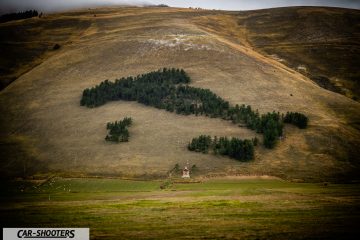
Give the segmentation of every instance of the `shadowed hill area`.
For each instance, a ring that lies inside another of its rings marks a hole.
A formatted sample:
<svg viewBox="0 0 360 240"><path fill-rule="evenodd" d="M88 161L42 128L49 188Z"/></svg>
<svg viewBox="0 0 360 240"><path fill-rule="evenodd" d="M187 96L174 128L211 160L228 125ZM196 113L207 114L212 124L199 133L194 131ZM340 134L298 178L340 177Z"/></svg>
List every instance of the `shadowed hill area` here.
<svg viewBox="0 0 360 240"><path fill-rule="evenodd" d="M253 47L258 51L278 61L307 76L321 86L329 90L340 93L356 100L360 99L359 83L360 75L358 68L358 62L360 62L360 11L351 9L313 7L289 7L283 8L268 9L235 13L231 17L227 14L225 18L213 17L207 18L204 22L200 21L204 27L211 28L215 31L220 28L222 33L234 41L239 41L243 44Z"/></svg>
<svg viewBox="0 0 360 240"><path fill-rule="evenodd" d="M21 64L31 64L26 73L0 92L0 129L2 160L1 176L27 176L56 173L65 176L165 177L177 162L181 166L188 162L197 166L201 175L271 175L293 180L324 181L357 180L358 175L360 104L339 94L325 90L300 73L273 59L254 50L247 39L248 33L238 24L242 13L170 8L129 8L106 8L94 10L82 10L0 24L1 44L9 43L6 55L1 55L1 62L15 67L1 67L12 74L23 69ZM92 87L107 79L112 81L121 77L134 76L163 68L183 68L192 79L191 86L210 90L232 105L250 104L261 113L276 111L285 113L289 111L305 113L309 118L309 127L304 131L288 125L284 128L285 136L272 151L261 146L256 147L254 161L244 163L225 157L195 153L187 150L186 146L192 138L202 135L235 137L243 139L259 138L262 142L262 136L248 129L220 119L201 116L184 116L145 106L135 102L117 101L92 109L81 107L79 103L84 89ZM127 117L136 119L131 128L131 136L129 142L116 145L105 141L106 123ZM61 44L60 50L51 50L55 43ZM20 53L30 57L24 60Z"/></svg>
<svg viewBox="0 0 360 240"><path fill-rule="evenodd" d="M54 15L49 15L41 18L35 17L30 19L13 21L0 24L0 53L2 57L0 59L0 89L4 88L13 81L23 74L30 70L55 53L54 48L56 44L62 45L71 42L73 37L78 37L91 25L91 21L86 19L70 18L66 18L62 16Z"/></svg>
<svg viewBox="0 0 360 240"><path fill-rule="evenodd" d="M318 8L304 7L302 8L283 8L271 10L270 12L262 11L251 12L246 18L241 13L238 23L245 26L248 32L248 38L255 47L268 54L283 61L286 65L303 73L308 76L320 85L331 90L338 92L355 99L360 99L360 72L357 65L360 61L360 10L329 8Z"/></svg>

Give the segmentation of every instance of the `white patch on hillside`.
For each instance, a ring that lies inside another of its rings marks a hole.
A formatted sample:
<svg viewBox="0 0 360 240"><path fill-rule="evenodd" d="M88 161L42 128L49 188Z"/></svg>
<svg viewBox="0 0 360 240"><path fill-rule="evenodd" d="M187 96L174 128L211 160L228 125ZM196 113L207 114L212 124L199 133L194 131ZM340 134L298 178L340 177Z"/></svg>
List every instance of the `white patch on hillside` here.
<svg viewBox="0 0 360 240"><path fill-rule="evenodd" d="M306 72L307 70L306 66L302 65L298 65L300 66L297 66L297 70L300 71Z"/></svg>
<svg viewBox="0 0 360 240"><path fill-rule="evenodd" d="M275 60L281 62L286 62L286 60L281 58L276 54L272 54L268 56Z"/></svg>
<svg viewBox="0 0 360 240"><path fill-rule="evenodd" d="M209 41L209 36L203 35L192 35L183 34L179 34L175 35L166 35L160 38L156 39L152 39L152 38L145 41L145 43L150 49L155 50L161 49L164 48L173 48L178 50L182 50L186 51L191 50L222 50L217 47L216 48L214 43L212 43L210 39Z"/></svg>

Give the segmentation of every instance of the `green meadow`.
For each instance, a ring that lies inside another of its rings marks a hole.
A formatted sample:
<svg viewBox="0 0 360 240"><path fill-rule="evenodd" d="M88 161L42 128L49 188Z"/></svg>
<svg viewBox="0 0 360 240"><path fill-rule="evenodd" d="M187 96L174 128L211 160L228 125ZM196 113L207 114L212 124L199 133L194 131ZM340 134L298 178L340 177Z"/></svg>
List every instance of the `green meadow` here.
<svg viewBox="0 0 360 240"><path fill-rule="evenodd" d="M0 213L2 226L11 227L90 227L91 239L346 239L355 238L359 234L360 210L358 204L360 197L360 184L294 183L276 179L212 179L191 183L171 181L140 181L113 179L73 179L53 178L46 181L21 181L1 182L2 188ZM161 189L161 185L166 187Z"/></svg>

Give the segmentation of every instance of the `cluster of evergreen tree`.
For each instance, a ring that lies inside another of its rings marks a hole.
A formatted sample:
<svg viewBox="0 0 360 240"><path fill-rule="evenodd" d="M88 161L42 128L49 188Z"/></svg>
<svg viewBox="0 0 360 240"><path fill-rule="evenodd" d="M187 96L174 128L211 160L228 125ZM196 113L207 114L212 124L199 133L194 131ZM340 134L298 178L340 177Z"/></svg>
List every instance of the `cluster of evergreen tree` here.
<svg viewBox="0 0 360 240"><path fill-rule="evenodd" d="M123 120L117 121L116 121L112 123L111 122L107 123L107 130L109 130L109 133L105 138L106 141L121 142L127 142L129 138L129 133L128 128L132 123L132 119L127 117L126 116Z"/></svg>
<svg viewBox="0 0 360 240"><path fill-rule="evenodd" d="M35 10L30 10L26 11L14 13L10 13L6 14L0 16L0 23L8 22L9 21L23 19L35 17L39 15L37 11Z"/></svg>
<svg viewBox="0 0 360 240"><path fill-rule="evenodd" d="M262 115L261 120L262 124L259 132L263 133L263 143L266 148L274 148L279 137L282 136L283 132L283 123L280 118L280 114L278 113L272 112L274 113L268 113L264 115Z"/></svg>
<svg viewBox="0 0 360 240"><path fill-rule="evenodd" d="M191 142L188 145L188 150L193 151L205 153L209 153L208 152L212 144L212 140L210 136L202 135L198 136L200 137L194 138L193 138Z"/></svg>
<svg viewBox="0 0 360 240"><path fill-rule="evenodd" d="M109 101L117 100L136 101L140 103L184 115L195 114L204 114L213 117L221 117L226 116L227 109L229 108L229 103L218 96L209 90L182 85L190 82L190 79L183 69L164 69L158 71L145 74L135 77L131 77L119 79L113 82L107 80L92 88L84 90L82 98L80 102L81 106L94 107L102 105Z"/></svg>
<svg viewBox="0 0 360 240"><path fill-rule="evenodd" d="M231 107L228 112L228 118L231 119L233 123L245 123L248 128L256 131L260 133L264 134L264 143L265 147L270 148L274 147L278 138L282 135L283 131L283 123L282 118L279 113L273 112L260 115L256 109L256 111L252 110L251 106L239 105L234 106L236 107Z"/></svg>
<svg viewBox="0 0 360 240"><path fill-rule="evenodd" d="M118 79L114 82L111 82L107 80L92 88L84 90L80 104L89 107L96 107L104 104L109 101L120 100L137 101L146 105L154 106L159 108L164 107L162 103L164 98L168 96L176 90L175 85L182 83L189 83L190 79L183 69L168 69L164 68L164 69L137 76L138 77L130 77Z"/></svg>
<svg viewBox="0 0 360 240"><path fill-rule="evenodd" d="M296 112L287 112L284 118L284 122L287 123L293 124L302 129L306 128L308 123L308 119L304 114Z"/></svg>
<svg viewBox="0 0 360 240"><path fill-rule="evenodd" d="M98 85L84 90L80 103L82 106L95 107L102 105L109 101L119 100L136 101L140 103L180 114L188 115L191 114L222 118L227 120L231 120L234 124L240 123L245 124L248 128L264 135L264 146L268 148L273 148L276 144L276 142L283 132L284 117L275 112L263 114L260 115L258 111L253 110L250 106L240 105L230 106L229 102L225 101L214 93L207 89L196 88L184 84L190 83L190 79L183 69L166 68L134 77L130 77L118 79L114 82L106 80ZM285 118L285 121L296 125L302 128L305 120L307 125L307 118L303 114L293 113L288 113Z"/></svg>
<svg viewBox="0 0 360 240"><path fill-rule="evenodd" d="M242 161L246 161L254 159L254 146L257 142L256 138L252 140L243 140L236 138L232 138L230 139L226 137L217 138L216 135L213 139L212 137L204 135L200 136L192 139L192 140L188 145L188 150L198 152L207 153L211 150L215 154L226 155L230 157Z"/></svg>
<svg viewBox="0 0 360 240"><path fill-rule="evenodd" d="M204 89L181 85L176 87L175 91L170 93L170 95L165 98L163 102L166 110L171 111L176 111L177 114L182 114L187 115L192 114L199 115L203 115L214 117L221 117L226 114L226 112L229 107L229 102L225 101L215 94L208 89Z"/></svg>

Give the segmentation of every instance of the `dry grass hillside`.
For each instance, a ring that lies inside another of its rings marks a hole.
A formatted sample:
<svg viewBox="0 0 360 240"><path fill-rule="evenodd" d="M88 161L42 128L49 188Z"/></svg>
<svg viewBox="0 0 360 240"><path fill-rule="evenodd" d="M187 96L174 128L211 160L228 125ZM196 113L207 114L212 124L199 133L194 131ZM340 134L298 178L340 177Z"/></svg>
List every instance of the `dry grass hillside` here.
<svg viewBox="0 0 360 240"><path fill-rule="evenodd" d="M20 59L18 63L25 64L22 54L31 55L31 59L39 59L35 66L0 92L1 164L1 176L37 175L57 173L68 176L95 175L99 176L150 177L164 176L177 163L183 166L187 162L197 165L201 174L232 175L271 175L294 180L319 181L358 180L360 135L360 104L344 96L323 89L308 78L273 59L256 52L246 40L246 36L233 13L186 9L164 8L132 8L128 7L76 11L50 15L40 19L31 19L0 24L0 34L7 37L3 42L9 42L8 54L1 56L2 70L9 68L2 64L11 61L6 57ZM219 119L179 115L132 102L116 101L94 109L81 107L79 103L83 89L93 86L106 79L113 80L124 76L136 75L165 67L183 68L191 77L193 86L210 89L232 104L249 104L261 112L274 111L297 111L307 114L311 123L305 131L287 125L285 129L286 138L271 151L260 146L256 148L256 157L252 162L243 163L224 157L189 152L186 148L188 141L201 134L250 138L255 136L254 132ZM118 144L104 142L106 122L120 119L128 115L135 120L130 130L130 142ZM50 51L54 43L59 43L63 46L58 51ZM218 24L214 24L213 19L219 19ZM48 42L42 51L43 42ZM18 30L13 29L23 29L27 35Z"/></svg>
<svg viewBox="0 0 360 240"><path fill-rule="evenodd" d="M337 92L356 100L360 100L360 74L358 68L358 62L360 62L360 50L359 46L360 36L360 11L352 9L313 7L289 7L239 12L222 16L207 16L197 20L203 27L217 31L229 38L255 48L258 51L307 76L322 87L332 91Z"/></svg>

